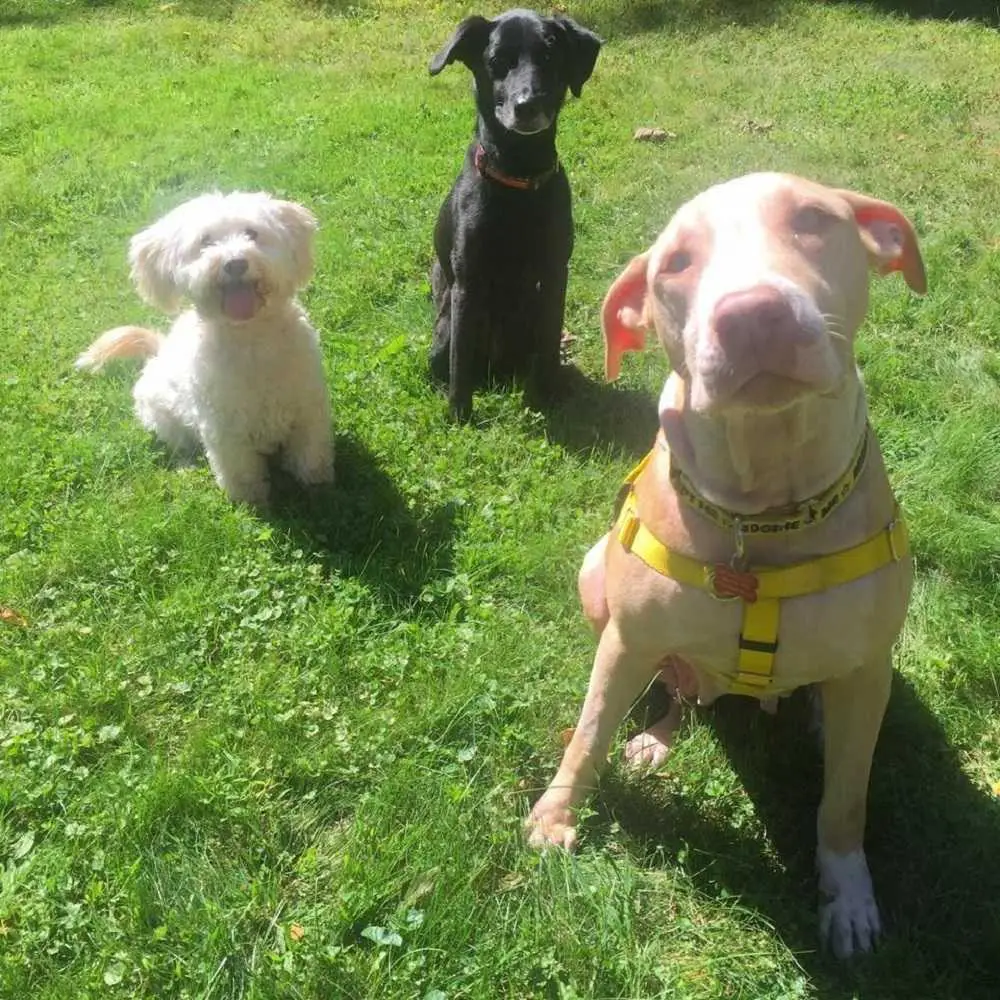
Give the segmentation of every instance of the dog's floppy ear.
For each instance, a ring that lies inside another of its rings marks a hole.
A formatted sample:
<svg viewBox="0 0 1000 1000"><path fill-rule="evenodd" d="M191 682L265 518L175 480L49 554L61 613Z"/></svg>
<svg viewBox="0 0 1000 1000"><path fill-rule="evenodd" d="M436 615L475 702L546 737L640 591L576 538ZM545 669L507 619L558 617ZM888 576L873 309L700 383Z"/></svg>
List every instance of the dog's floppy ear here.
<svg viewBox="0 0 1000 1000"><path fill-rule="evenodd" d="M493 27L493 22L478 15L473 15L462 21L457 27L449 40L432 59L429 65L429 73L433 76L437 75L448 65L457 59L472 70L480 61Z"/></svg>
<svg viewBox="0 0 1000 1000"><path fill-rule="evenodd" d="M647 281L646 275L649 256L648 252L632 259L620 276L614 281L602 304L601 319L605 343L605 376L607 381L613 381L619 377L621 357L625 351L642 351L645 346L645 337L648 321L646 310Z"/></svg>
<svg viewBox="0 0 1000 1000"><path fill-rule="evenodd" d="M915 232L910 222L902 212L892 204L848 190L838 190L834 192L846 200L852 209L862 240L874 268L882 275L900 270L908 286L920 295L927 291L926 275Z"/></svg>
<svg viewBox="0 0 1000 1000"><path fill-rule="evenodd" d="M144 300L168 313L178 312L181 302L182 294L175 278L176 270L179 264L179 224L175 210L132 238L130 243L129 258L132 278L140 295Z"/></svg>
<svg viewBox="0 0 1000 1000"><path fill-rule="evenodd" d="M275 201L274 208L278 225L289 241L292 256L295 284L298 289L304 286L312 275L314 263L314 238L318 225L316 217L306 208L298 203L287 201Z"/></svg>
<svg viewBox="0 0 1000 1000"><path fill-rule="evenodd" d="M591 76L603 41L596 34L582 27L570 18L558 15L553 21L561 28L568 55L568 69L567 80L572 94L576 97L580 96L583 85Z"/></svg>

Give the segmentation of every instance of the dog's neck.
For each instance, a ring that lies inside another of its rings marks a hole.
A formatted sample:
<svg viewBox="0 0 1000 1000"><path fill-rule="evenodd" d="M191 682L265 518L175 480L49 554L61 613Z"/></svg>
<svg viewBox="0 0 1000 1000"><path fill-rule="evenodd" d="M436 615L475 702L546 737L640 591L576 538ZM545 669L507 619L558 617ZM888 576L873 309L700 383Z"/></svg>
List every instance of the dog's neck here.
<svg viewBox="0 0 1000 1000"><path fill-rule="evenodd" d="M661 424L671 457L705 499L736 514L754 514L783 507L816 496L829 487L849 466L867 422L867 409L860 381L852 374L834 394L808 397L781 411L766 413L746 410L707 414L693 412L686 404L686 388L676 375L668 381L660 404Z"/></svg>
<svg viewBox="0 0 1000 1000"><path fill-rule="evenodd" d="M488 164L497 171L518 178L533 178L552 171L557 159L556 144L556 126L555 122L546 130L529 136L525 136L505 130L495 119L491 120L480 114L478 118L476 137L485 152Z"/></svg>

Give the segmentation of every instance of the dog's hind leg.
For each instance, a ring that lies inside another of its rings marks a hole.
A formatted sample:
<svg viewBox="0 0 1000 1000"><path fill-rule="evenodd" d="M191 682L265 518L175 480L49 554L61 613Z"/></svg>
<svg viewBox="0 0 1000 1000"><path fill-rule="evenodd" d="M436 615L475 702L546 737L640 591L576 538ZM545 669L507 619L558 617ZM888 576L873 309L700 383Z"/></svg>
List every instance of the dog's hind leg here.
<svg viewBox="0 0 1000 1000"><path fill-rule="evenodd" d="M198 452L200 440L195 429L183 421L179 415L184 406L169 383L162 380L158 375L157 360L153 359L145 368L133 391L135 413L141 425L156 436L170 453L184 457Z"/></svg>
<svg viewBox="0 0 1000 1000"><path fill-rule="evenodd" d="M471 417L479 344L489 340L489 319L481 298L459 284L454 284L451 289L451 323L449 361L449 389L448 396L449 408L454 419L460 422L467 422Z"/></svg>
<svg viewBox="0 0 1000 1000"><path fill-rule="evenodd" d="M608 541L610 536L606 534L589 550L585 556L578 575L578 589L582 610L598 636L602 633L609 619L609 613L605 585L605 558Z"/></svg>
<svg viewBox="0 0 1000 1000"><path fill-rule="evenodd" d="M435 261L432 270L431 280L433 300L437 311L433 339L429 357L431 377L438 384L447 386L449 379L451 324L451 287L439 262Z"/></svg>

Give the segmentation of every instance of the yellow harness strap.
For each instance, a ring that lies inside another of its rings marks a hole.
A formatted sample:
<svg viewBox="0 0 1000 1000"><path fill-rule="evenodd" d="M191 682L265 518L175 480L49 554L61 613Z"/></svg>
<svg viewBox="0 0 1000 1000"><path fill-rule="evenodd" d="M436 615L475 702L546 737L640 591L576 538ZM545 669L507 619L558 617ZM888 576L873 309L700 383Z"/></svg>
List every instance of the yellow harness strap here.
<svg viewBox="0 0 1000 1000"><path fill-rule="evenodd" d="M816 593L859 579L907 556L910 550L907 528L898 504L888 525L874 536L853 547L791 566L753 568L743 571L723 565L710 565L668 549L640 521L631 485L649 461L648 455L627 479L628 491L614 528L621 544L655 571L682 584L699 588L721 601L742 600L743 606L737 674L727 682L730 693L764 696L771 692L775 654L778 646L780 600Z"/></svg>

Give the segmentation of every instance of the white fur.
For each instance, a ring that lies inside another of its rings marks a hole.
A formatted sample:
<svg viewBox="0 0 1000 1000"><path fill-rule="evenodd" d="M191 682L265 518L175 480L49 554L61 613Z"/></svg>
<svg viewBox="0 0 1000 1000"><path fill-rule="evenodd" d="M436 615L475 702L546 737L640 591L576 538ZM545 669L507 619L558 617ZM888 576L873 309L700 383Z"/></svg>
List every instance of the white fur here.
<svg viewBox="0 0 1000 1000"><path fill-rule="evenodd" d="M820 894L825 898L819 908L821 940L829 946L838 958L850 957L855 951L867 952L871 950L881 934L881 923L864 851L859 849L841 855L819 846L817 853Z"/></svg>
<svg viewBox="0 0 1000 1000"><path fill-rule="evenodd" d="M174 313L185 299L193 304L177 318L134 387L135 410L141 423L174 449L203 447L219 485L235 500L261 505L268 501L267 456L278 454L284 466L303 484L327 483L333 479L333 448L330 407L317 335L294 295L311 277L315 218L303 207L259 192L203 195L182 205L133 238L130 250L131 273L141 295L152 304ZM110 344L102 349L99 341L77 361L80 367L97 368L115 353L113 334ZM234 279L225 269L242 268Z"/></svg>

